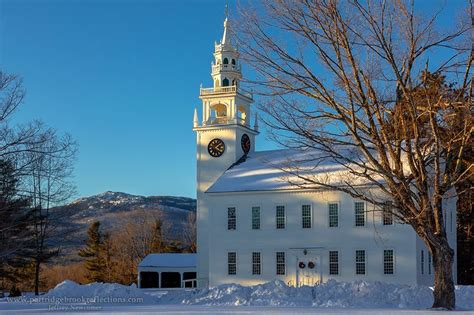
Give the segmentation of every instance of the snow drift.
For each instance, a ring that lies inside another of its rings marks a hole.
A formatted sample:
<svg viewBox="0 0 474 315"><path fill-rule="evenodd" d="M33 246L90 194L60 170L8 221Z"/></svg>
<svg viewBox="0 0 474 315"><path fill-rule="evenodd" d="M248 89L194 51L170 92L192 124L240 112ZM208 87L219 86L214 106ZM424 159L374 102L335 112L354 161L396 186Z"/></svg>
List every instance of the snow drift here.
<svg viewBox="0 0 474 315"><path fill-rule="evenodd" d="M311 287L307 286L296 288L287 286L284 282L278 280L250 287L233 284L222 285L208 289L182 290L171 290L163 295L163 291L142 290L135 287L116 284L109 284L95 283L87 285L80 285L71 281L64 281L45 295L52 297L90 297L143 298L141 303L152 304L177 305L185 304L189 305L226 306L236 305L253 306L271 306L335 308L378 308L425 309L431 307L433 301L432 290L428 287L391 284L377 282L373 283L362 281L357 281L345 283L331 280L321 285ZM456 289L457 307L464 310L474 310L474 286L461 286Z"/></svg>
<svg viewBox="0 0 474 315"><path fill-rule="evenodd" d="M89 304L99 304L103 303L108 304L113 304L118 303L123 304L146 303L154 303L157 299L143 292L144 291L137 288L136 285L128 286L112 283L93 283L85 285L80 285L73 281L67 280L59 284L53 289L46 293L44 297L53 298L66 298L79 301L84 300Z"/></svg>
<svg viewBox="0 0 474 315"><path fill-rule="evenodd" d="M250 287L246 287L235 284L222 285L213 288L191 291L171 291L158 298L158 304L165 304L217 305L276 306L314 307L327 308L387 308L420 309L430 308L433 302L432 290L428 287L381 283L381 282L370 283L363 281L357 281L345 283L331 280L323 284L311 287L307 286L297 288L288 286L283 282L278 280ZM474 286L464 286L456 289L457 305L459 309L474 309Z"/></svg>

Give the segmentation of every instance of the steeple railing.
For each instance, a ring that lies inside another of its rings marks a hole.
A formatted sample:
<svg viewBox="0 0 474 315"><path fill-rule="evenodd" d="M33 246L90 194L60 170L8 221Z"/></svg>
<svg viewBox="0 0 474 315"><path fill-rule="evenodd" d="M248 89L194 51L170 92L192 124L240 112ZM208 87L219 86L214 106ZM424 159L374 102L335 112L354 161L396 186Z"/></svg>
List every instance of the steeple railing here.
<svg viewBox="0 0 474 315"><path fill-rule="evenodd" d="M213 75L218 73L221 71L240 71L241 69L240 65L236 64L218 64L212 66L212 73Z"/></svg>
<svg viewBox="0 0 474 315"><path fill-rule="evenodd" d="M241 89L238 89L236 85L232 86L225 86L210 88L200 88L200 95L203 96L203 95L218 94L238 93L247 97L251 99L253 98L252 94L248 92Z"/></svg>

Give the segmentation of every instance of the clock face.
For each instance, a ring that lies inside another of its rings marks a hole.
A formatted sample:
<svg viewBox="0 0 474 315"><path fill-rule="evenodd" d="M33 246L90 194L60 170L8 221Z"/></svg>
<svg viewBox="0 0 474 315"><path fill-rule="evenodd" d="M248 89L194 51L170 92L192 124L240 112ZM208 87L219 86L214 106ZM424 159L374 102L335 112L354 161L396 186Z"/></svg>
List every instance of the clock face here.
<svg viewBox="0 0 474 315"><path fill-rule="evenodd" d="M225 146L224 142L220 139L216 138L216 139L211 140L209 144L208 145L208 151L211 156L216 157L220 157L225 151Z"/></svg>
<svg viewBox="0 0 474 315"><path fill-rule="evenodd" d="M251 146L251 142L249 136L247 134L243 134L241 140L241 145L242 149L246 155L250 150Z"/></svg>

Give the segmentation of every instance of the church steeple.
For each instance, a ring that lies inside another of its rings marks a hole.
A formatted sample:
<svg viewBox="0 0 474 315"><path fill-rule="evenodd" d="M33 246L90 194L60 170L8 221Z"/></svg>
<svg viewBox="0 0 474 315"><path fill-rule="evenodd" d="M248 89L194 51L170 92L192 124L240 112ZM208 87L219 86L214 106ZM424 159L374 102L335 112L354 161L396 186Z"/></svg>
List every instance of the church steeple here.
<svg viewBox="0 0 474 315"><path fill-rule="evenodd" d="M238 49L234 45L232 40L231 23L228 16L228 11L226 7L226 16L224 22L224 29L222 38L219 43L215 42L214 60L211 64L211 75L213 82L213 88L200 88L200 97L203 101L203 115L202 126L229 124L238 124L250 128L251 106L253 99L251 94L240 89L240 81L242 78L241 68Z"/></svg>

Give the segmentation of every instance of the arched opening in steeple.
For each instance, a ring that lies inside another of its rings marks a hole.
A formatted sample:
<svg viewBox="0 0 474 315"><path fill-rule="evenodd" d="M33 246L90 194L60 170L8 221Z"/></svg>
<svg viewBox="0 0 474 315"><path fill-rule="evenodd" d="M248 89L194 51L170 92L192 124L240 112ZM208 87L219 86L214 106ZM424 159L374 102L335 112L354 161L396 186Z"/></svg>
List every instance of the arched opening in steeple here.
<svg viewBox="0 0 474 315"><path fill-rule="evenodd" d="M222 82L222 86L229 86L229 79L225 78L224 78Z"/></svg>
<svg viewBox="0 0 474 315"><path fill-rule="evenodd" d="M245 106L241 105L239 106L238 107L237 117L238 119L238 123L245 125L247 121L247 110Z"/></svg>
<svg viewBox="0 0 474 315"><path fill-rule="evenodd" d="M225 104L219 103L218 104L214 104L210 106L211 110L210 116L211 124L217 124L226 123L227 119L227 107Z"/></svg>
<svg viewBox="0 0 474 315"><path fill-rule="evenodd" d="M236 86L237 84L237 83L236 79L233 79L232 82L232 86Z"/></svg>
<svg viewBox="0 0 474 315"><path fill-rule="evenodd" d="M235 59L232 59L231 61L232 65L235 65L236 63Z"/></svg>
<svg viewBox="0 0 474 315"><path fill-rule="evenodd" d="M223 60L223 64L228 64L229 62L228 58L226 56Z"/></svg>

